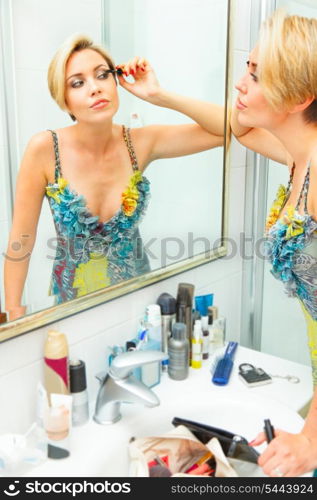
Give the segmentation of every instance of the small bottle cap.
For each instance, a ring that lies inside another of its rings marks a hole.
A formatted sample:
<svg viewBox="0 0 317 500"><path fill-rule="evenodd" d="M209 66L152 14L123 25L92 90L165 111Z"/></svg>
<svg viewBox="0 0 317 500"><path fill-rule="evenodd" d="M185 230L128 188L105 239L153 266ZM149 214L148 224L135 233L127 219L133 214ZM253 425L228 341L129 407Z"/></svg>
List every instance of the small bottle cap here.
<svg viewBox="0 0 317 500"><path fill-rule="evenodd" d="M87 387L86 376L85 363L81 360L74 359L70 361L69 367L70 373L70 393L76 393L84 391Z"/></svg>
<svg viewBox="0 0 317 500"><path fill-rule="evenodd" d="M46 358L55 359L63 358L68 356L68 345L66 335L56 330L50 329L47 334L47 338L44 347L44 355Z"/></svg>
<svg viewBox="0 0 317 500"><path fill-rule="evenodd" d="M186 338L186 325L183 323L175 322L172 328L172 335L173 339L178 340L185 340Z"/></svg>
<svg viewBox="0 0 317 500"><path fill-rule="evenodd" d="M157 303L160 307L162 316L163 315L170 315L175 314L176 310L176 300L171 294L167 293L163 293L158 297L157 302Z"/></svg>
<svg viewBox="0 0 317 500"><path fill-rule="evenodd" d="M202 329L204 330L208 330L208 316L203 316L201 319Z"/></svg>
<svg viewBox="0 0 317 500"><path fill-rule="evenodd" d="M134 350L136 347L136 342L134 341L127 341L126 344L126 351Z"/></svg>

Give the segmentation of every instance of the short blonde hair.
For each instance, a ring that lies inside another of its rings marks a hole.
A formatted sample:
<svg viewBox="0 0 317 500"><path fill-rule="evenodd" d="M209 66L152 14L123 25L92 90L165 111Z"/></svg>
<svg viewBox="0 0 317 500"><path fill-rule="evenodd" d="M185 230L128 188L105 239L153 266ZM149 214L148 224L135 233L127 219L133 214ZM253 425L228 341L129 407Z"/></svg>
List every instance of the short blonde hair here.
<svg viewBox="0 0 317 500"><path fill-rule="evenodd" d="M274 110L289 109L295 105L303 102L308 98L317 97L317 20L295 15L289 16L283 9L279 9L263 23L260 33L259 45L258 70L259 82L263 88L264 96ZM317 108L316 100L304 111L305 120L309 122L317 121Z"/></svg>
<svg viewBox="0 0 317 500"><path fill-rule="evenodd" d="M65 96L65 82L66 66L69 59L73 53L86 49L90 49L99 53L106 61L110 69L114 70L115 66L114 62L106 50L102 47L93 43L91 39L85 35L79 34L75 34L68 38L60 47L54 56L49 66L47 76L49 89L52 97L62 110L68 111Z"/></svg>

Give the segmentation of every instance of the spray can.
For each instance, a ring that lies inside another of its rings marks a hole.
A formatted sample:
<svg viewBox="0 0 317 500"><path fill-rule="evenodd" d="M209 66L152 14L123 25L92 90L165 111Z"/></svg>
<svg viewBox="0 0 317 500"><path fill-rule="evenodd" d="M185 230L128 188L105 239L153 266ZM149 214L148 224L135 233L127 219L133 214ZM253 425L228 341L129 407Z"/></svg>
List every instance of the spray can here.
<svg viewBox="0 0 317 500"><path fill-rule="evenodd" d="M176 309L176 300L173 296L168 293L163 293L157 298L157 303L161 309L161 324L162 328L161 332L162 338L162 352L168 354L168 341L171 336L172 331L172 327L175 321ZM162 371L167 371L168 364L168 360L164 360L162 363Z"/></svg>
<svg viewBox="0 0 317 500"><path fill-rule="evenodd" d="M49 330L48 333L44 348L44 384L48 395L49 403L51 403L50 396L52 393L57 394L69 394L69 371L68 346L66 336L62 333L56 330Z"/></svg>
<svg viewBox="0 0 317 500"><path fill-rule="evenodd" d="M168 340L168 354L169 356L168 373L170 377L175 380L183 380L188 377L189 367L189 342L187 338L187 329L185 324L181 323L174 323L172 330L172 334Z"/></svg>

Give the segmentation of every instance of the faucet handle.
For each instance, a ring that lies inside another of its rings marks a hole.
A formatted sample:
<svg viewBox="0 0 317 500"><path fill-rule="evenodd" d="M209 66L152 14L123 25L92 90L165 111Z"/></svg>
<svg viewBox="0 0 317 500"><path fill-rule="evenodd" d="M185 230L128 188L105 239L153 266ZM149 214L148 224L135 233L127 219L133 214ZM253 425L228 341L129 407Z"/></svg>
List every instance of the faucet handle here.
<svg viewBox="0 0 317 500"><path fill-rule="evenodd" d="M154 362L159 362L168 359L168 355L160 351L151 350L145 351L137 351L135 350L133 351L126 352L115 357L111 364L109 374L114 377L121 378L127 377L134 368Z"/></svg>

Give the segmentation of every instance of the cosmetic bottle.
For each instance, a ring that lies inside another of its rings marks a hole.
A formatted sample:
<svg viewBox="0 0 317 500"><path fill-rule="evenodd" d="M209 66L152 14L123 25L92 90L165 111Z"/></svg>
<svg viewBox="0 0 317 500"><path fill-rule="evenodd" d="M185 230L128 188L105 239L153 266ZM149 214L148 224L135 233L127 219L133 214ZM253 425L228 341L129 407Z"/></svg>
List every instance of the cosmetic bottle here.
<svg viewBox="0 0 317 500"><path fill-rule="evenodd" d="M181 322L186 324L186 333L189 343L190 357L191 355L191 349L192 327L192 313L194 293L194 285L187 283L179 283L178 288L176 300L176 321Z"/></svg>
<svg viewBox="0 0 317 500"><path fill-rule="evenodd" d="M88 397L86 377L85 363L81 360L74 359L70 361L70 389L72 397L72 422L73 426L78 426L82 425L88 421L89 417L89 412Z"/></svg>
<svg viewBox="0 0 317 500"><path fill-rule="evenodd" d="M174 323L172 330L172 334L168 340L168 357L169 355L168 373L169 377L175 380L183 380L188 377L189 369L189 344L186 333L186 325L182 323Z"/></svg>
<svg viewBox="0 0 317 500"><path fill-rule="evenodd" d="M162 345L162 352L168 353L168 341L171 335L172 327L175 322L176 316L176 300L173 296L168 293L163 293L157 298L157 303L160 307L161 313L161 323ZM169 360L164 360L166 361L162 361L162 371L167 371L168 364Z"/></svg>
<svg viewBox="0 0 317 500"><path fill-rule="evenodd" d="M66 336L61 332L54 330L49 330L48 333L44 348L44 383L48 396L49 404L51 403L50 398L51 394L69 394L69 374L68 351L68 346Z"/></svg>
<svg viewBox="0 0 317 500"><path fill-rule="evenodd" d="M200 320L196 320L194 327L193 337L192 338L191 361L191 367L194 368L201 368L202 364L202 329L201 322Z"/></svg>
<svg viewBox="0 0 317 500"><path fill-rule="evenodd" d="M142 333L143 337L139 346L138 344L136 349L145 350L156 350L161 351L162 347L161 324L161 317L160 306L157 304L151 304L146 308L145 319L144 321L146 330ZM161 369L161 362L154 362L141 366L141 379L144 384L151 388L160 383Z"/></svg>
<svg viewBox="0 0 317 500"><path fill-rule="evenodd" d="M217 350L223 347L224 346L225 330L225 318L220 317L214 320L213 320L212 324L209 330L210 336L210 354L214 353Z"/></svg>
<svg viewBox="0 0 317 500"><path fill-rule="evenodd" d="M67 458L70 454L70 440L72 404L72 396L64 394L56 394L52 393L50 406L47 406L44 415L44 428L46 432L48 441L48 446L47 450L48 454L48 458L57 459Z"/></svg>
<svg viewBox="0 0 317 500"><path fill-rule="evenodd" d="M208 316L202 316L201 320L202 328L202 359L206 361L209 357L210 341L209 337L208 320Z"/></svg>

